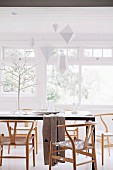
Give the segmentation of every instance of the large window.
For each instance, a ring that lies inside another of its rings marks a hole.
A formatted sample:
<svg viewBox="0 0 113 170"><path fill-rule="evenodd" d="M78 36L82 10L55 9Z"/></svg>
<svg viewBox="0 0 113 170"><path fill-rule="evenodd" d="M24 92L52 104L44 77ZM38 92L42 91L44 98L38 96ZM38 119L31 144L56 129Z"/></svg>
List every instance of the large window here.
<svg viewBox="0 0 113 170"><path fill-rule="evenodd" d="M82 105L113 105L113 74L113 67L111 64L111 60L113 63L112 57L113 60L113 52L112 48L84 48L77 50L75 56L75 60L72 62L70 58L68 58L68 66L67 71L66 69L64 73L60 73L59 69L58 71L55 63L54 62L52 66L48 62L47 69L47 99L49 100L53 100L57 104L69 104L78 103ZM89 58L94 57L103 57L108 58L107 62L105 62L97 60L93 64L93 60L86 61L84 57L84 56ZM65 55L67 54L65 48Z"/></svg>
<svg viewBox="0 0 113 170"><path fill-rule="evenodd" d="M82 66L82 80L81 85L82 83L81 90L82 88L81 99L81 104L85 104L92 105L92 104L99 105L113 105L113 72L113 66ZM86 96L84 96L84 86L85 88L86 86L87 92Z"/></svg>
<svg viewBox="0 0 113 170"><path fill-rule="evenodd" d="M1 73L0 79L1 77L0 83L1 87L0 94L3 96L13 96L17 95L18 89L19 87L21 95L26 96L33 96L35 95L36 73L36 66L35 57L35 53L34 49L27 49L7 48L3 48L1 59L1 63L3 63L1 67Z"/></svg>
<svg viewBox="0 0 113 170"><path fill-rule="evenodd" d="M79 89L78 90L79 83L79 79L78 66L74 65L70 65L69 64L68 69L63 75L54 67L56 66L48 65L47 70L47 99L50 100L54 100L54 102L64 104L69 104L74 102L75 100L77 103L78 99L78 95Z"/></svg>

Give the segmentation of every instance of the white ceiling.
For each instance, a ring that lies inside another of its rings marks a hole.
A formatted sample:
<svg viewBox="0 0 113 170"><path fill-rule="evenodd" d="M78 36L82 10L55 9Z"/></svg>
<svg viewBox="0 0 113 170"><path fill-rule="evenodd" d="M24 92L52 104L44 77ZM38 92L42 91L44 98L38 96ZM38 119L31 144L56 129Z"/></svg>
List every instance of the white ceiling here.
<svg viewBox="0 0 113 170"><path fill-rule="evenodd" d="M50 33L54 33L53 24L55 23L59 24L57 32L58 34L66 25L70 25L74 33L78 34L85 33L89 34L90 33L113 33L113 7L96 7L90 8L86 7L86 8L67 7L28 7L17 8L9 7L2 7L4 8L0 8L0 33L41 33L41 34L45 33L50 34ZM16 15L12 15L12 13L16 13Z"/></svg>

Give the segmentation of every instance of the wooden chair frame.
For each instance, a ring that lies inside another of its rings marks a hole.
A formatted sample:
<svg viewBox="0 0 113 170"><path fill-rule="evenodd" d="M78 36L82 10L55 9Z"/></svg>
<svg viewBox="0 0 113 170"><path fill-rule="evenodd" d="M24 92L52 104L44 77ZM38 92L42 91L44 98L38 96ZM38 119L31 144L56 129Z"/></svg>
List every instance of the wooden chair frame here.
<svg viewBox="0 0 113 170"><path fill-rule="evenodd" d="M89 122L85 123L72 125L58 125L59 128L65 128L65 131L68 137L70 142L71 142L71 147L67 145L63 146L59 145L62 144L59 142L53 143L51 140L50 145L50 157L49 166L49 170L51 170L52 164L52 160L55 159L60 161L64 161L65 163L65 161L73 163L73 170L76 170L76 167L87 163L93 162L94 164L94 169L97 170L96 155L95 149L94 134L94 129L95 123L93 122ZM83 148L81 149L77 149L75 143L77 140L78 139L73 139L70 135L67 129L69 127L73 127L77 128L84 127L86 128L86 135ZM91 160L77 164L76 161L76 159L77 153L85 155L92 158L91 159ZM72 158L64 157L60 156L60 152L67 150L67 149L71 149L72 151ZM87 151L89 151L90 148L92 151L91 153ZM57 155L53 153L58 153L58 155ZM90 140L90 144L89 146L89 142ZM55 147L56 145L56 149Z"/></svg>
<svg viewBox="0 0 113 170"><path fill-rule="evenodd" d="M36 150L36 154L38 154L38 131L37 122L38 121L34 120L34 125L33 129L35 138L35 145L36 147L35 146ZM25 125L24 127L17 127L17 130L20 131L29 131L30 129L28 125L28 123L26 120ZM10 144L8 147L8 154L10 154ZM12 130L14 130L13 127Z"/></svg>
<svg viewBox="0 0 113 170"><path fill-rule="evenodd" d="M32 120L0 120L0 123L6 123L7 125L9 136L5 136L4 134L0 135L0 144L1 148L0 157L0 164L2 167L2 158L26 158L26 170L29 170L29 154L32 150L33 156L33 166L35 166L35 151L34 138L34 134L32 134L32 132L34 125L34 121ZM3 146L6 146L4 145L12 146L10 145L17 146L25 146L26 148L26 155L24 156L13 156L7 155L9 156L3 156ZM16 133L17 131L17 124L20 123L27 123L25 122L31 123L30 129L29 130L25 138L25 134L23 138L19 138L21 137ZM14 125L13 132L12 129L12 125L9 124L13 124ZM25 143L24 141L23 144L21 139L24 139ZM29 147L30 145L31 147L31 148ZM19 139L19 143L18 141Z"/></svg>
<svg viewBox="0 0 113 170"><path fill-rule="evenodd" d="M72 130L66 130L70 133L72 132L74 133L69 135L74 139L78 138L78 128L76 128ZM66 133L65 137L67 138L68 137Z"/></svg>
<svg viewBox="0 0 113 170"><path fill-rule="evenodd" d="M78 127L74 128L76 127L69 129L67 129L67 130L72 138L74 139L78 138ZM66 132L65 134L65 138L68 138ZM74 121L73 124L76 124L77 122L78 121ZM65 123L66 125L71 124L69 123L67 124L67 120Z"/></svg>
<svg viewBox="0 0 113 170"><path fill-rule="evenodd" d="M110 133L109 135L109 130L108 126L104 120L104 117L113 116L113 113L105 113L101 114L95 114L95 117L99 117L104 127L105 131L102 132L101 137L100 135L96 135L97 139L95 140L101 144L102 159L102 165L104 165L104 148L108 148L108 153L110 157L110 147L113 147L113 143L110 143L109 138L109 137L113 137L113 133L112 136ZM105 140L107 143L108 144L105 144Z"/></svg>

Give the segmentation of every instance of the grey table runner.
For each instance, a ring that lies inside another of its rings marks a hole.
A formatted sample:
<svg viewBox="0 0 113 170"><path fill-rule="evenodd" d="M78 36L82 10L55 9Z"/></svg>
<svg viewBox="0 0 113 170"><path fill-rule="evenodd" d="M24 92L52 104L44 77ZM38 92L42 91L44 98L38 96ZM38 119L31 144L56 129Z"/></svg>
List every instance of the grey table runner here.
<svg viewBox="0 0 113 170"><path fill-rule="evenodd" d="M65 140L65 129L63 128L57 128L57 125L65 124L65 119L64 117L60 117L55 116L51 117L44 117L43 120L43 143L44 157L44 161L45 165L49 164L49 157L50 145L50 141L52 141L52 142ZM54 160L52 164L53 165L55 165L57 162L57 160ZM65 152L60 153L62 154L63 157L65 154ZM57 154L56 152L55 154Z"/></svg>

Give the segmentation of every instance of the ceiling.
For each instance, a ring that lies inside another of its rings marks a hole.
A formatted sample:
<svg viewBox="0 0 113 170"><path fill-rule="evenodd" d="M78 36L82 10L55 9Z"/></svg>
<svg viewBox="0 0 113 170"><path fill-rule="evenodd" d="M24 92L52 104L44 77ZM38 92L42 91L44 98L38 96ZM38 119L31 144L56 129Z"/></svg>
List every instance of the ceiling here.
<svg viewBox="0 0 113 170"><path fill-rule="evenodd" d="M72 29L74 33L78 34L101 33L108 34L113 34L113 7L89 7L91 8L85 7L77 7L79 8L73 7L23 7L4 7L0 8L0 33L29 33L36 33L47 34L51 34L55 33L53 26L54 22L58 24L57 34L58 33L67 25L69 25Z"/></svg>

